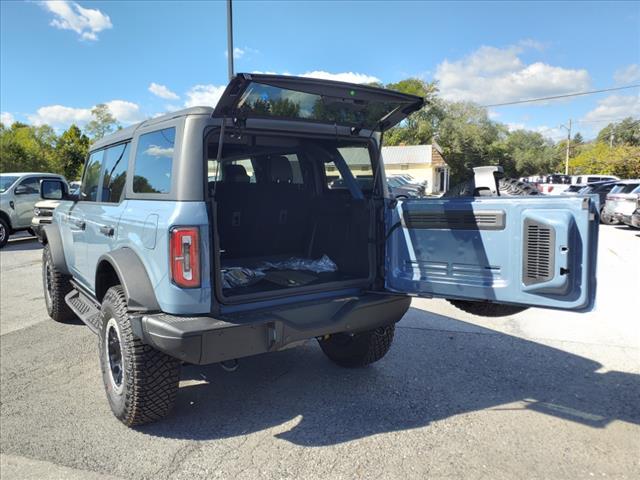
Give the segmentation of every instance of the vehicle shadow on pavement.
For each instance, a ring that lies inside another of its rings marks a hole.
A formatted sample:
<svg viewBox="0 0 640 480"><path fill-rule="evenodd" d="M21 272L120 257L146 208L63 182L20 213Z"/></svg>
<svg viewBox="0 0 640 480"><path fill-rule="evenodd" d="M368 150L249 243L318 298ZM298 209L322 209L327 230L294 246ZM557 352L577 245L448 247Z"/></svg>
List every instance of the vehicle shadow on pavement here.
<svg viewBox="0 0 640 480"><path fill-rule="evenodd" d="M42 246L36 237L23 237L9 240L5 247L2 248L1 252L16 251L20 251L37 250L42 249Z"/></svg>
<svg viewBox="0 0 640 480"><path fill-rule="evenodd" d="M241 436L249 433L271 429L276 437L304 446L326 446L349 441L381 433L424 427L435 421L465 413L483 410L532 410L596 428L603 428L615 419L640 424L640 410L636 402L640 396L640 375L610 371L600 373L597 362L550 347L443 316L412 309L411 315L424 319L424 327L398 325L395 342L389 354L379 362L364 369L343 369L334 365L324 356L315 342L301 348L241 360L239 368L235 373L226 372L218 366L189 366L184 368L176 407L170 417L158 423L138 428L142 432L159 437L204 440Z"/></svg>

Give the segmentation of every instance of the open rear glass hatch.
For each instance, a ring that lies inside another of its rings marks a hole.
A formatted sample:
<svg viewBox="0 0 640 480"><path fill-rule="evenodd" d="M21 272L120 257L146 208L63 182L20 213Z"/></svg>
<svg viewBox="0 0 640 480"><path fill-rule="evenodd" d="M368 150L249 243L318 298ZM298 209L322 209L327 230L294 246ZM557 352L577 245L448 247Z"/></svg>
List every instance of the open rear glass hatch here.
<svg viewBox="0 0 640 480"><path fill-rule="evenodd" d="M359 129L385 131L392 127L424 105L424 98L369 86L310 78L272 75L248 74L238 74L230 82L218 103L213 114L214 117L232 117L241 119L254 118L273 118L291 120L300 120L349 126Z"/></svg>

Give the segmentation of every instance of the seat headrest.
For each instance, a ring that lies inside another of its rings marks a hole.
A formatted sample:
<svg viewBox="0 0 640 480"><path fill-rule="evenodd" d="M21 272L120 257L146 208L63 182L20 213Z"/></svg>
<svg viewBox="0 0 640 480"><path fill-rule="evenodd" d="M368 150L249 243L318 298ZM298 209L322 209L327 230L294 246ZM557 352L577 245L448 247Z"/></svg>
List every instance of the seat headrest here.
<svg viewBox="0 0 640 480"><path fill-rule="evenodd" d="M272 183L292 183L293 179L293 175L292 168L290 162L288 158L284 156L275 156L270 158L270 175Z"/></svg>
<svg viewBox="0 0 640 480"><path fill-rule="evenodd" d="M222 177L222 181L228 183L250 183L250 178L245 169L244 166L235 164L223 164L221 169Z"/></svg>

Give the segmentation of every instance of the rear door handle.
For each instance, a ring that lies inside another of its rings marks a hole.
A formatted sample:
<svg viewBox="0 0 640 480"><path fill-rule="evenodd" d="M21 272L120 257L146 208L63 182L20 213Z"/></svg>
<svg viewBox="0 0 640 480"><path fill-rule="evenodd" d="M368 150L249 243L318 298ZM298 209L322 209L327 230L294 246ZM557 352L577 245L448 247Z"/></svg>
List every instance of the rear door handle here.
<svg viewBox="0 0 640 480"><path fill-rule="evenodd" d="M106 225L102 225L99 230L100 230L101 233L109 237L113 236L114 234L114 228L111 226Z"/></svg>

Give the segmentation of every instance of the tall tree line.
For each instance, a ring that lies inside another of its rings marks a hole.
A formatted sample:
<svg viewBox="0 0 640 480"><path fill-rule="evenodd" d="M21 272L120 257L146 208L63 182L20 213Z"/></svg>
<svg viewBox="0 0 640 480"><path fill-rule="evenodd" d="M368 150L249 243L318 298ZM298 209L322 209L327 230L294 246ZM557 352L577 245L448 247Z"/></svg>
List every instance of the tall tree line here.
<svg viewBox="0 0 640 480"><path fill-rule="evenodd" d="M60 173L64 175L70 181L78 179L91 142L97 140L114 131L120 127L106 105L100 104L92 109L92 118L85 127L84 132L77 125L72 125L59 135L48 125L34 126L15 121L12 125L0 124L0 173L26 171Z"/></svg>

